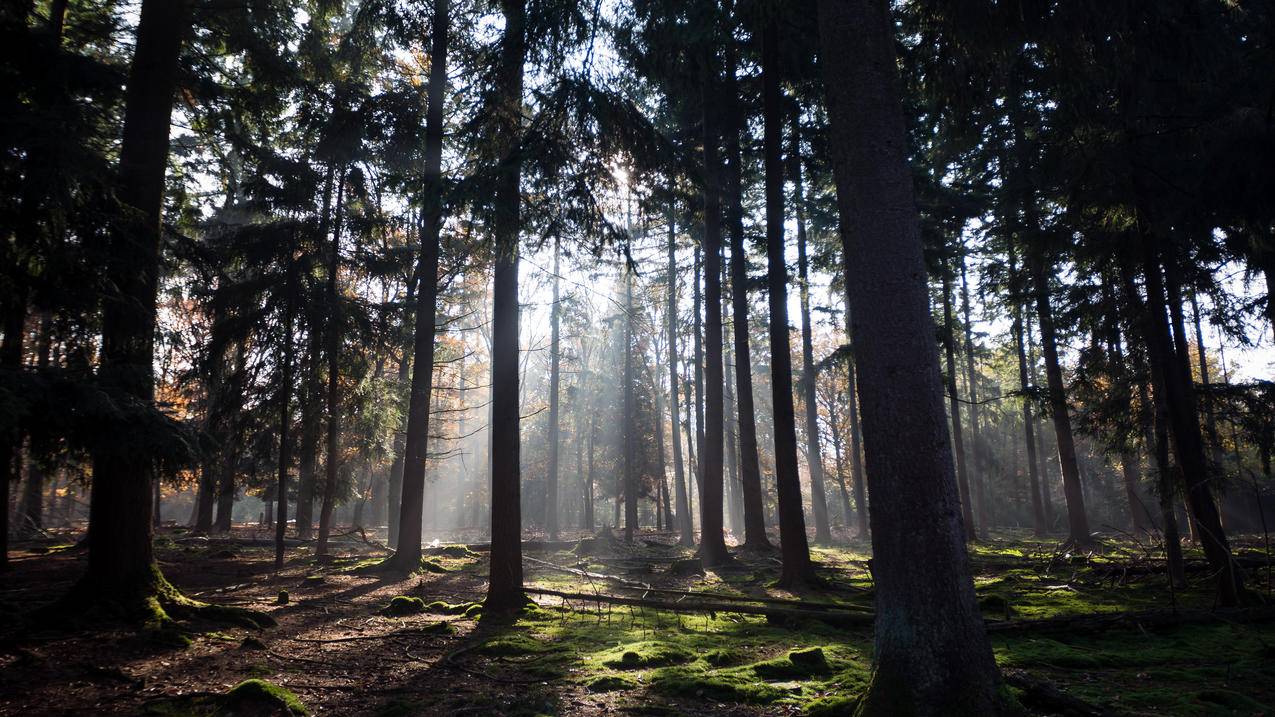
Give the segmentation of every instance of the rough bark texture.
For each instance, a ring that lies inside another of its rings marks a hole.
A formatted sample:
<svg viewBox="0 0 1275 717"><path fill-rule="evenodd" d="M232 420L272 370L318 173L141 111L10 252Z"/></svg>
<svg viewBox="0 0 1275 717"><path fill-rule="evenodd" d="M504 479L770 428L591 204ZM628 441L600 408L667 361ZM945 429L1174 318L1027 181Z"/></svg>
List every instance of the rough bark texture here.
<svg viewBox="0 0 1275 717"><path fill-rule="evenodd" d="M784 170L782 154L782 136L783 116L779 73L778 30L773 19L763 26L761 41L763 85L764 151L768 277L769 326L774 426L776 478L782 561L780 585L796 586L813 579L799 483L787 300L788 273L784 255Z"/></svg>
<svg viewBox="0 0 1275 717"><path fill-rule="evenodd" d="M418 257L416 303L414 307L414 338L410 392L404 446L396 551L390 562L398 571L409 572L419 568L421 556L421 532L433 378L439 245L443 208L441 169L443 137L443 114L449 33L449 0L434 0L431 39L431 66L429 79L422 194L423 205L420 253Z"/></svg>
<svg viewBox="0 0 1275 717"><path fill-rule="evenodd" d="M154 405L153 357L160 258L160 233L171 114L181 45L188 26L186 3L176 0L143 0L135 49L127 86L117 191L122 209L110 231L105 283L117 292L103 303L99 385L105 390L146 408ZM121 598L130 601L159 589L163 579L151 553L153 465L142 444L132 451L116 445L93 456L93 486L90 508L88 568L80 586L95 599Z"/></svg>
<svg viewBox="0 0 1275 717"><path fill-rule="evenodd" d="M704 120L704 232L703 236L704 328L703 378L704 382L704 428L700 452L701 470L701 533L700 558L705 566L717 566L729 559L724 537L723 453L724 429L724 388L721 295L721 240L718 142L720 138L714 97L718 79L711 49L706 53L703 84Z"/></svg>
<svg viewBox="0 0 1275 717"><path fill-rule="evenodd" d="M894 52L894 29L887 0L820 0L818 5L823 67L832 127L830 150L837 185L847 283L854 312L854 348L860 373L859 384L872 521L876 606L874 668L871 682L859 706L859 715L990 715L1001 711L998 695L999 677L976 602L965 548L928 299L919 223L907 158L900 85Z"/></svg>
<svg viewBox="0 0 1275 717"><path fill-rule="evenodd" d="M499 50L499 66L497 72L497 105L502 163L495 195L495 268L493 277L491 439L491 520L492 548L485 611L500 613L520 609L524 603L521 549L520 472L518 249L520 226L521 162L516 156L522 113L523 72L526 50L525 25L525 0L501 0L505 26Z"/></svg>

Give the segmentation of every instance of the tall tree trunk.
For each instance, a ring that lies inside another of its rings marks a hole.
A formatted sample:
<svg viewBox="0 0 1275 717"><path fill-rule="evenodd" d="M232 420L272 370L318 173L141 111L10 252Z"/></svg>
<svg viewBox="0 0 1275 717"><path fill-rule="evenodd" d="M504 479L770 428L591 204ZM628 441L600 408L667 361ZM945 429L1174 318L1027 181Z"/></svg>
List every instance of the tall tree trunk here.
<svg viewBox="0 0 1275 717"><path fill-rule="evenodd" d="M521 225L520 206L521 163L517 156L522 114L523 73L526 51L525 22L525 0L500 0L506 26L500 45L496 84L496 104L501 160L495 195L495 268L493 282L491 432L491 543L490 572L485 611L500 613L521 609L524 602L521 546L520 471L518 252Z"/></svg>
<svg viewBox="0 0 1275 717"><path fill-rule="evenodd" d="M279 455L276 492L277 514L275 521L275 553L274 566L276 571L282 569L284 563L285 535L287 520L287 476L291 463L290 429L291 425L291 401L295 342L293 336L295 313L295 297L290 295L286 301L283 338L284 344L284 353L278 400L279 420ZM292 284L291 268L289 274L289 284Z"/></svg>
<svg viewBox="0 0 1275 717"><path fill-rule="evenodd" d="M778 29L773 19L766 21L761 34L763 90L764 146L770 351L774 425L776 484L779 514L782 568L779 585L794 587L813 580L814 574L810 559L799 483L787 300L788 271L785 261L782 137L783 116L779 71Z"/></svg>
<svg viewBox="0 0 1275 717"><path fill-rule="evenodd" d="M970 435L973 461L972 482L976 507L977 529L980 538L986 540L990 521L988 496L985 487L988 477L984 446L980 431L980 410L977 391L977 375L971 316L971 305L969 293L964 247L962 247L960 258L961 291L967 380L967 391L970 410Z"/></svg>
<svg viewBox="0 0 1275 717"><path fill-rule="evenodd" d="M943 269L942 289L943 293L944 337L943 341L947 368L946 379L957 475L963 522L967 539L972 541L976 539L974 515L969 485L968 473L961 418L960 401L956 378L957 366L955 356L955 323L952 308L952 285L948 267L945 262Z"/></svg>
<svg viewBox="0 0 1275 717"><path fill-rule="evenodd" d="M1166 258L1168 296L1166 301L1166 285L1161 273L1161 261L1150 237L1143 235L1143 269L1148 297L1147 307L1148 351L1151 362L1160 366L1163 377L1174 453L1182 472L1186 501L1210 568L1217 577L1218 603L1226 608L1239 604L1243 589L1242 578L1233 561L1228 540L1223 530L1210 487L1210 475L1199 424L1199 415L1190 378L1189 358L1186 354L1186 341L1181 312L1181 294L1172 257ZM1165 317L1166 303L1171 315L1176 338L1171 340ZM1173 311L1175 302L1179 309Z"/></svg>
<svg viewBox="0 0 1275 717"><path fill-rule="evenodd" d="M633 302L632 273L628 258L631 254L626 250L625 255L626 259L623 271L625 293L623 402L624 408L624 479L622 491L625 511L624 530L624 538L626 543L632 544L635 532L640 530L638 512L638 481L636 461L636 444L638 439L636 427L632 346L633 338Z"/></svg>
<svg viewBox="0 0 1275 717"><path fill-rule="evenodd" d="M1163 366L1152 359L1146 363L1137 357L1138 374L1148 376L1152 385L1152 397L1149 402L1146 383L1139 383L1139 402L1144 408L1143 428L1146 447L1156 470L1157 496L1160 510L1170 588L1185 588L1185 572L1175 505L1177 494L1175 472L1169 462L1169 415ZM1129 260L1122 257L1121 278L1125 300L1131 308L1130 330L1131 334L1138 334L1150 353L1156 331L1150 326L1155 320L1142 300L1134 283L1133 269Z"/></svg>
<svg viewBox="0 0 1275 717"><path fill-rule="evenodd" d="M857 381L857 361L853 351L847 358L847 393L850 464L852 472L852 482L855 499L858 539L868 539L870 532L869 509L867 501L867 493L862 456L862 433L859 416L859 403ZM853 344L852 314L847 294L846 301L846 327L848 344Z"/></svg>
<svg viewBox="0 0 1275 717"><path fill-rule="evenodd" d="M402 479L405 457L408 411L403 411L399 429L393 438L393 457L389 471L386 502L388 546L396 549L398 544L400 514L401 514ZM415 343L415 323L414 316L417 305L415 297L420 278L415 270L408 282L406 301L407 308L403 343L397 369L397 387L409 384L412 361L410 355ZM463 496L463 490L457 489L457 496ZM457 512L458 521L461 513ZM462 478L458 475L458 483Z"/></svg>
<svg viewBox="0 0 1275 717"><path fill-rule="evenodd" d="M691 544L694 545L694 521L695 509L693 500L699 495L698 491L699 483L698 477L700 468L697 460L695 446L697 442L692 439L691 424L691 405L692 400L690 387L688 384L687 393L687 403L685 415L684 429L686 436L688 472L695 484L688 486L688 520L691 533Z"/></svg>
<svg viewBox="0 0 1275 717"><path fill-rule="evenodd" d="M1059 463L1067 509L1069 531L1068 542L1081 547L1092 543L1084 502L1066 393L1058 352L1045 258L1041 247L1034 247L1029 251L1028 260L1034 290L1040 328L1042 349L1045 362L1048 399L1057 442Z"/></svg>
<svg viewBox="0 0 1275 717"><path fill-rule="evenodd" d="M741 535L743 530L742 513L742 498L739 487L739 463L737 423L732 417L737 411L733 389L734 361L731 351L731 344L724 341L724 390L725 440L726 487L725 496L728 528L731 533ZM723 327L730 322L727 302L723 302ZM723 286L728 284L725 262L723 260Z"/></svg>
<svg viewBox="0 0 1275 717"><path fill-rule="evenodd" d="M689 506L685 475L683 469L681 442L679 435L679 389L677 365L677 275L675 249L676 230L671 205L668 214L667 267L668 302L667 307L668 351L668 366L670 385L670 423L674 468L676 515L679 544L685 547L694 546L693 523Z"/></svg>
<svg viewBox="0 0 1275 717"><path fill-rule="evenodd" d="M45 486L45 472L39 456L35 455L34 446L29 444L27 460L27 476L18 511L20 530L35 531L44 527L44 514L43 505ZM41 371L47 371L50 365L52 339L51 335L52 315L51 310L45 309L40 312L40 318L36 344L36 368ZM65 2L61 10L65 12ZM61 23L60 18L54 21Z"/></svg>
<svg viewBox="0 0 1275 717"><path fill-rule="evenodd" d="M737 65L735 42L726 42L726 61L722 102L724 108L725 132L725 218L729 237L731 302L734 325L733 344L735 359L735 398L737 407L740 461L740 480L743 496L744 518L744 550L772 550L766 533L765 510L763 502L752 378L752 365L750 344L747 257L744 245L742 198L743 191L740 143L743 126L736 75Z"/></svg>
<svg viewBox="0 0 1275 717"><path fill-rule="evenodd" d="M558 501L560 428L559 421L560 349L560 255L560 239L555 234L554 243L554 271L551 316L550 371L549 440L549 461L546 491L546 528L550 542L558 540L559 528Z"/></svg>
<svg viewBox="0 0 1275 717"><path fill-rule="evenodd" d="M338 473L341 464L339 439L340 423L340 369L339 362L342 339L341 325L344 321L340 307L339 281L341 232L344 221L344 197L346 170L343 166L338 175L337 199L327 271L326 301L327 315L327 345L325 354L327 373L326 398L326 441L325 480L321 503L318 540L315 555L327 556L333 511L337 498Z"/></svg>
<svg viewBox="0 0 1275 717"><path fill-rule="evenodd" d="M657 514L657 525L660 530L673 530L673 517L667 477L667 463L665 449L664 423L663 419L664 411L664 400L662 387L659 383L657 373L644 359L643 363L655 397L655 408L657 451L659 456Z"/></svg>
<svg viewBox="0 0 1275 717"><path fill-rule="evenodd" d="M1210 393L1204 397L1204 411L1206 435L1211 457L1211 467L1215 470L1221 471L1224 461L1223 450L1217 429L1216 414ZM1189 296L1192 312L1192 317L1201 384L1206 392L1210 391L1210 375L1202 328L1197 296L1194 292ZM1223 527L1228 529L1234 519L1228 513L1228 502L1224 493L1218 495L1218 506L1222 516Z"/></svg>
<svg viewBox="0 0 1275 717"><path fill-rule="evenodd" d="M873 675L855 714L992 715L1001 711L998 673L975 597L961 526L951 451L943 408L943 388L934 347L918 215L913 195L890 6L886 0L820 0L818 6L823 66L832 132L830 151L837 187L847 285L854 311L854 349L862 379L859 383L869 486L871 491L876 617Z"/></svg>
<svg viewBox="0 0 1275 717"><path fill-rule="evenodd" d="M104 280L116 293L103 303L101 352L98 376L99 387L148 408L154 405L153 361L165 172L168 158L170 121L181 46L189 26L186 3L180 0L143 0L127 87L116 196L122 208L109 235L109 255ZM78 586L91 600L117 600L133 609L144 610L148 598L170 591L152 555L151 489L155 471L147 446L139 444L130 448L116 444L93 455L93 487L90 505L88 570Z"/></svg>
<svg viewBox="0 0 1275 717"><path fill-rule="evenodd" d="M426 461L428 456L430 413L432 396L436 323L437 285L443 206L441 167L443 144L443 115L447 77L447 61L450 15L449 0L434 0L431 39L431 62L429 79L422 194L423 203L420 252L418 256L416 301L414 309L414 338L410 392L404 446L396 551L386 564L399 572L413 572L420 567Z"/></svg>
<svg viewBox="0 0 1275 717"><path fill-rule="evenodd" d="M596 434L596 425L597 411L590 411L588 445L588 464L583 505L583 527L591 534L595 531L596 524L594 509L595 459L594 445Z"/></svg>
<svg viewBox="0 0 1275 717"><path fill-rule="evenodd" d="M317 470L320 435L322 427L320 402L323 341L322 318L315 307L310 307L308 314L306 372L302 390L300 451L296 518L298 540L307 540L311 538L314 524L313 515L314 492L318 482ZM318 236L328 237L332 218L336 170L330 163L326 170L321 212L319 219Z"/></svg>
<svg viewBox="0 0 1275 717"><path fill-rule="evenodd" d="M700 558L705 567L720 565L730 559L724 538L723 452L724 448L724 388L721 289L721 252L720 195L718 144L720 140L716 102L719 79L713 58L715 51L710 45L705 51L703 89L704 228L703 241L704 323L703 380L704 420L700 450L701 529Z"/></svg>
<svg viewBox="0 0 1275 717"><path fill-rule="evenodd" d="M216 489L217 512L213 527L214 531L221 533L229 532L232 528L234 503L236 494L235 477L238 469L241 452L237 450L221 450L217 467L219 472ZM245 338L241 338L236 341L233 367L224 404L226 409L232 415L221 417L226 423L222 429L230 446L238 445L238 439L242 432L239 416L243 399L244 383L246 379L245 368L247 357L247 342Z"/></svg>
<svg viewBox="0 0 1275 717"><path fill-rule="evenodd" d="M819 433L816 388L817 375L814 367L810 299L809 274L801 154L800 118L798 111L793 118L792 145L792 178L794 186L794 208L797 226L802 353L803 371L801 381L805 410L807 463L811 482L812 510L815 521L815 544L826 545L832 543Z"/></svg>
<svg viewBox="0 0 1275 717"><path fill-rule="evenodd" d="M1023 394L1021 412L1025 438L1033 521L1033 532L1036 537L1043 537L1048 531L1048 524L1045 516L1042 495L1042 478L1039 470L1040 464L1037 454L1037 441L1034 434L1035 420L1032 414L1032 401L1028 393L1033 385L1028 371L1027 352L1024 338L1023 313L1021 302L1015 296L1013 307L1013 328L1020 386L1020 390ZM1010 277L1016 276L1015 256L1012 246L1009 251Z"/></svg>
<svg viewBox="0 0 1275 717"><path fill-rule="evenodd" d="M1131 406L1134 397L1130 388L1132 379L1128 375L1126 358L1121 347L1121 337L1120 318L1116 294L1111 288L1111 284L1106 283L1103 289L1103 300L1107 307L1106 338L1108 359L1112 366L1125 374L1117 378L1121 399ZM1130 526L1134 535L1143 535L1147 530L1149 517L1138 491L1140 457L1135 445L1129 440L1121 445L1120 456L1122 481L1130 513Z"/></svg>
<svg viewBox="0 0 1275 717"><path fill-rule="evenodd" d="M1040 491L1045 522L1047 529L1052 529L1054 522L1054 516L1052 500L1051 479L1045 446L1045 430L1041 422L1037 419L1034 424L1036 441L1036 452L1039 463L1038 468L1041 484ZM1027 338L1027 356L1031 378L1031 383L1034 388L1040 385L1037 371L1037 361L1031 321L1029 316L1024 316Z"/></svg>

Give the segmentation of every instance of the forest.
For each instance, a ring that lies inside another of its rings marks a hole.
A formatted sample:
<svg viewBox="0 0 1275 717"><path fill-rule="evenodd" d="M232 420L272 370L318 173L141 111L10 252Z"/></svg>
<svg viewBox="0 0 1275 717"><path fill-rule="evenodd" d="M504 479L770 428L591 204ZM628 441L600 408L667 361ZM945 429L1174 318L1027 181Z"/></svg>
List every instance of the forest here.
<svg viewBox="0 0 1275 717"><path fill-rule="evenodd" d="M369 715L1107 716L1275 714L1275 299L1275 1L1255 0L9 0L0 18L0 715Z"/></svg>

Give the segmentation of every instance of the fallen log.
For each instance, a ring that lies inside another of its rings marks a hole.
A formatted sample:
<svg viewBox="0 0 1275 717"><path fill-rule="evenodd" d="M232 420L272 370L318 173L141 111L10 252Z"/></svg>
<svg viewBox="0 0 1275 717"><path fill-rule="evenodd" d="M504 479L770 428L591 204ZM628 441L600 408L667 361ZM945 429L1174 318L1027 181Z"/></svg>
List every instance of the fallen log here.
<svg viewBox="0 0 1275 717"><path fill-rule="evenodd" d="M791 619L810 619L844 627L870 625L874 617L874 613L845 610L831 611L772 607L727 602L691 601L677 602L625 597L598 593L577 593L538 588L523 588L527 594L556 597L569 601L595 602L676 612L701 613L732 613L762 615L768 618Z"/></svg>

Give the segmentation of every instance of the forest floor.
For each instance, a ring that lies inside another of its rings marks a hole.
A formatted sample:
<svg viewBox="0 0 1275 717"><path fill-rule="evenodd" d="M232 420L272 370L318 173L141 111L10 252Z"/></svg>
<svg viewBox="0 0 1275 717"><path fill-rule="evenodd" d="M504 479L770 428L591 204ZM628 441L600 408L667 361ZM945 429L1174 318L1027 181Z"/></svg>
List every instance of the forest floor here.
<svg viewBox="0 0 1275 717"><path fill-rule="evenodd" d="M779 569L777 555L741 555L727 568L701 575L669 534L644 535L633 547L603 538L571 543L528 545L527 586L568 595L533 594L537 604L514 623L491 624L470 604L482 600L487 566L482 548L436 546L421 573L399 580L359 570L386 552L355 534L337 540L333 562L315 561L312 542L289 547L286 567L275 573L268 534L241 526L230 537L194 537L179 528L165 528L157 538L157 556L169 581L194 598L269 612L279 625L263 630L190 622L156 634L123 626L54 631L26 626L23 615L61 594L83 570L84 555L67 539L15 545L13 570L0 578L0 715L226 715L226 694L244 680L264 680L290 690L311 713L343 715L848 715L870 669L872 584L865 544L814 550L825 587L797 596L772 587ZM1159 556L1129 539L1109 539L1093 554L1059 554L1053 544L1006 533L971 548L977 588L998 660L1008 674L1046 683L1106 714L1275 714L1275 621L1211 614L1212 587L1193 550L1188 588L1169 593ZM1012 688L1035 714L1049 713L1056 705L1015 684ZM1269 601L1269 567L1250 570L1250 583ZM780 601L796 597L826 605L818 612ZM613 604L578 597L598 593L638 604ZM1265 560L1255 546L1240 550L1251 561Z"/></svg>

